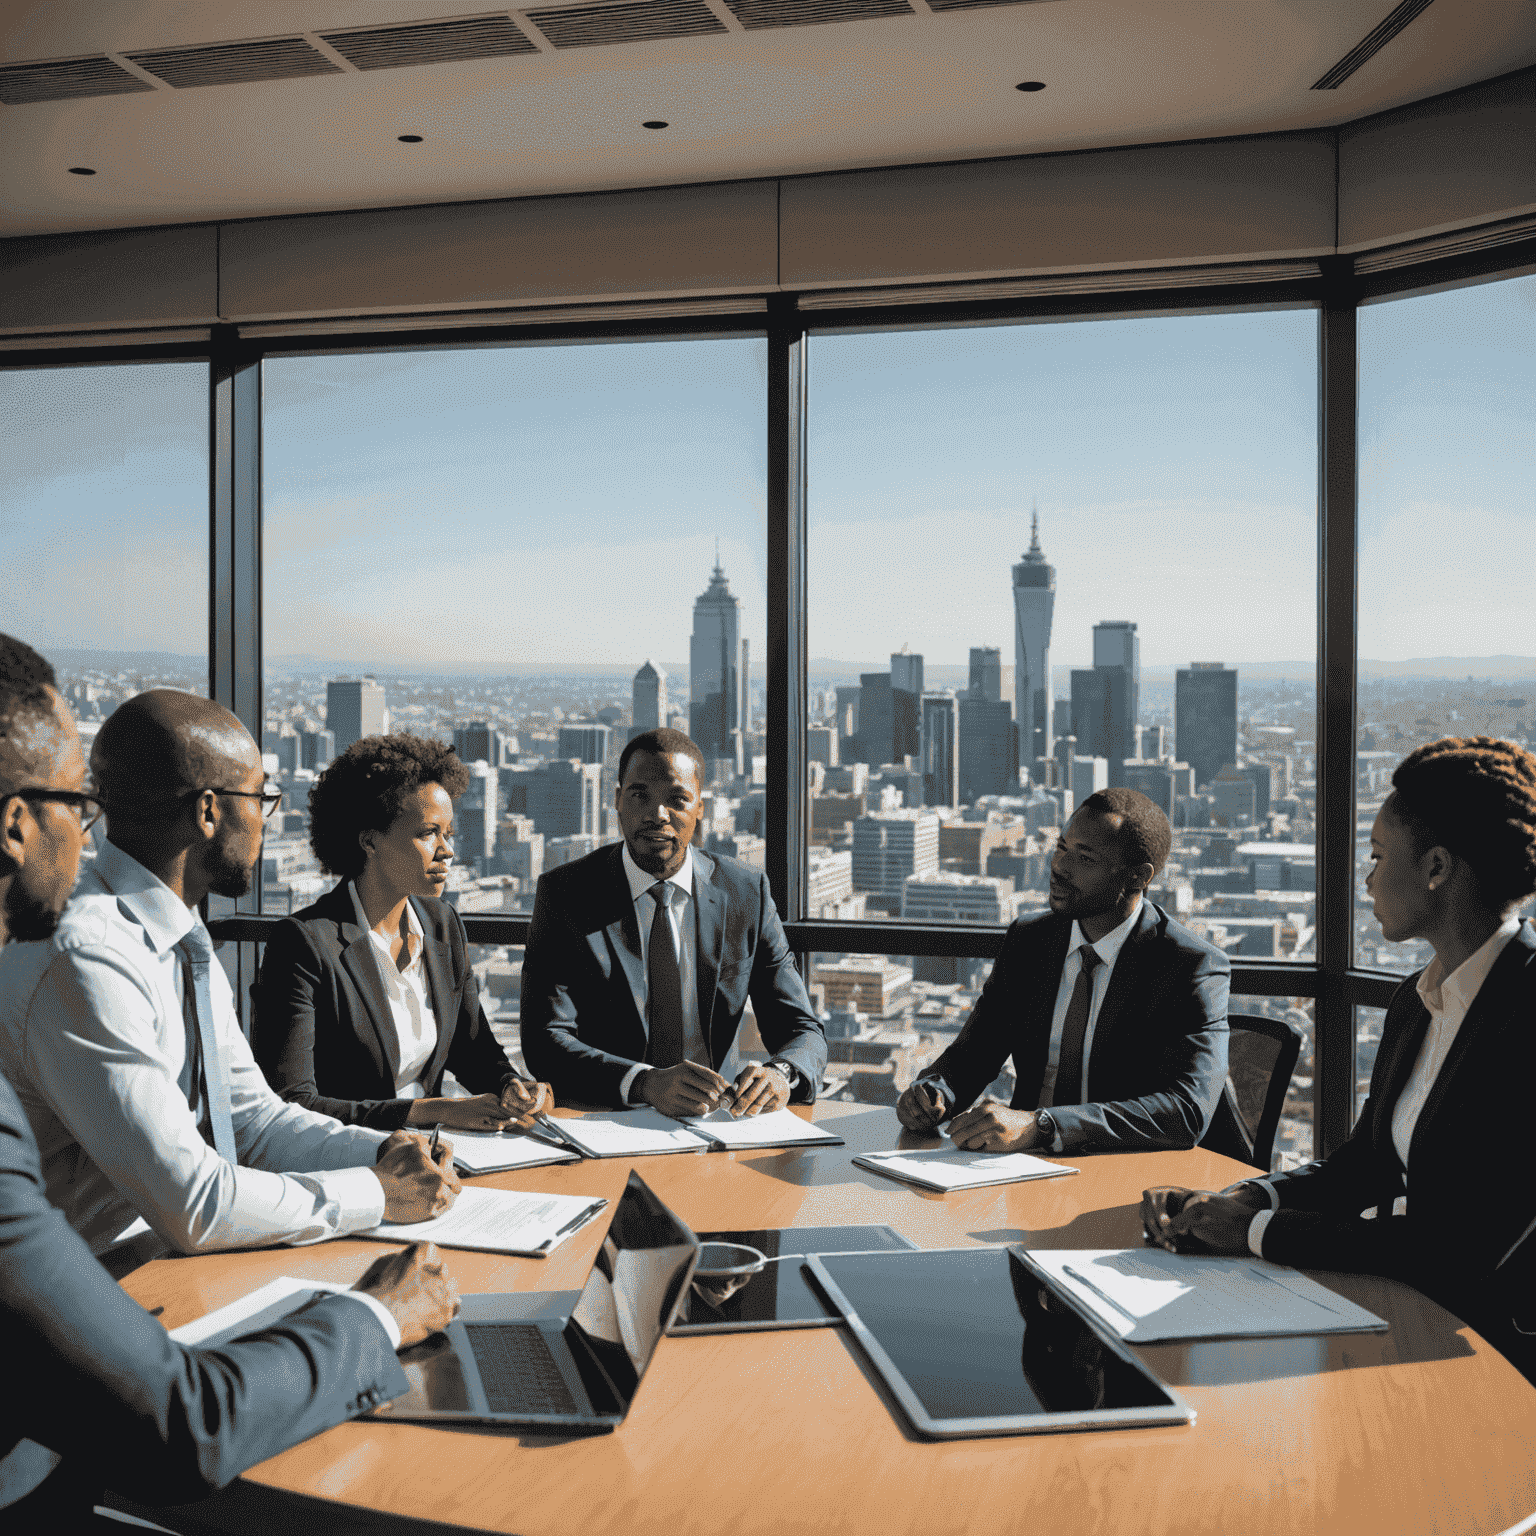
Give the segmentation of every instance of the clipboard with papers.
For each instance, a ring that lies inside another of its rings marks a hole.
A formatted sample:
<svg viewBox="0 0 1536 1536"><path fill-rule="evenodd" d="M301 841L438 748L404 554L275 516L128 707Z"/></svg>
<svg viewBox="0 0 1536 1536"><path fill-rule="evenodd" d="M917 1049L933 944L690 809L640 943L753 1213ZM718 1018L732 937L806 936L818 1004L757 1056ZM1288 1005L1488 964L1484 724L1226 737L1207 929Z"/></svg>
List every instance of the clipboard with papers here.
<svg viewBox="0 0 1536 1536"><path fill-rule="evenodd" d="M649 1106L623 1111L599 1111L548 1118L543 1127L554 1131L582 1156L593 1158L637 1157L676 1153L843 1145L842 1138L807 1122L787 1109L734 1119L723 1109L706 1116L674 1119Z"/></svg>
<svg viewBox="0 0 1536 1536"><path fill-rule="evenodd" d="M432 1241L440 1246L542 1258L607 1208L606 1198L523 1192L469 1186L461 1190L453 1206L443 1215L411 1224L384 1223L354 1236L392 1242Z"/></svg>

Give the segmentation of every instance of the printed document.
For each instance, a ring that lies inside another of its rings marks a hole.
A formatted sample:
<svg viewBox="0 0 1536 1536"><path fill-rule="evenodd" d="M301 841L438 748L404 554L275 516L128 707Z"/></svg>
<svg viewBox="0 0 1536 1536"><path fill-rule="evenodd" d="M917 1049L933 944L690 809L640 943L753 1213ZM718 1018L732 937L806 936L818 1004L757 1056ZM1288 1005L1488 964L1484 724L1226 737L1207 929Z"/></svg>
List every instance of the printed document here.
<svg viewBox="0 0 1536 1536"><path fill-rule="evenodd" d="M442 1216L411 1224L384 1223L357 1236L388 1241L407 1242L430 1241L442 1246L542 1257L599 1213L608 1202L600 1198L508 1191L470 1186L462 1189L453 1207Z"/></svg>
<svg viewBox="0 0 1536 1536"><path fill-rule="evenodd" d="M706 1116L686 1117L682 1123L726 1149L763 1148L791 1145L841 1145L843 1139L817 1127L787 1108L734 1119L727 1109L718 1109Z"/></svg>
<svg viewBox="0 0 1536 1536"><path fill-rule="evenodd" d="M951 1147L866 1154L854 1157L851 1161L874 1172L940 1192L950 1192L1077 1173L1078 1169L1060 1165L1027 1153L1000 1153L967 1151Z"/></svg>
<svg viewBox="0 0 1536 1536"><path fill-rule="evenodd" d="M561 1133L589 1157L628 1157L708 1150L712 1144L677 1121L648 1106L630 1111L605 1111L559 1117L556 1122Z"/></svg>
<svg viewBox="0 0 1536 1536"><path fill-rule="evenodd" d="M1294 1269L1253 1258L1180 1255L1150 1247L1126 1250L1028 1250L1030 1265L1049 1276L1058 1290L1091 1313L1119 1337L1133 1343L1206 1338L1285 1336L1385 1330L1386 1322Z"/></svg>
<svg viewBox="0 0 1536 1536"><path fill-rule="evenodd" d="M580 1153L568 1148L555 1148L545 1143L517 1133L479 1134L454 1131L447 1136L452 1145L454 1162L461 1172L471 1175L579 1161Z"/></svg>

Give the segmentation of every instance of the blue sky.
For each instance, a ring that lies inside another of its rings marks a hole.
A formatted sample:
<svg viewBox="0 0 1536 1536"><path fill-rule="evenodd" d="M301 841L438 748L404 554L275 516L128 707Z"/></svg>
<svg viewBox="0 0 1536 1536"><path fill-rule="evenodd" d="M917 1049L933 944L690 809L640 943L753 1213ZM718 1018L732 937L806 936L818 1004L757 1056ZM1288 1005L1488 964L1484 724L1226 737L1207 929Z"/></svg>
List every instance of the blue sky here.
<svg viewBox="0 0 1536 1536"><path fill-rule="evenodd" d="M1027 544L1030 504L1039 502L1044 548L1059 572L1053 661L1083 664L1096 619L1136 619L1145 666L1310 658L1315 637L1315 315L1293 311L811 338L810 654L866 661L908 644L934 662L963 663L969 645L1012 645L1008 568ZM716 536L756 654L763 646L765 344L746 339L283 359L265 369L267 650L379 664L552 665L686 658L691 601L706 582ZM1521 278L1361 310L1361 655L1378 658L1533 651L1530 616L1536 507L1536 278ZM158 364L0 374L6 460L0 518L9 575L0 626L43 645L203 651L206 632L206 430L202 365Z"/></svg>

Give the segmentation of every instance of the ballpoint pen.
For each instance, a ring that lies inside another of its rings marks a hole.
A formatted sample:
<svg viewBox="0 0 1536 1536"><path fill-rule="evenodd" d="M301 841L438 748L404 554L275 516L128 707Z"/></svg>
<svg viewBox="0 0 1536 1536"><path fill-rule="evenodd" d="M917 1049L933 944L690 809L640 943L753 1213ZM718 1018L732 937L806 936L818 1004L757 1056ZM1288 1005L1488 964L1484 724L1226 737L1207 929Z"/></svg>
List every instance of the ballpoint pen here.
<svg viewBox="0 0 1536 1536"><path fill-rule="evenodd" d="M435 1162L439 1151L441 1139L441 1121L434 1126L429 1145L429 1157Z"/></svg>

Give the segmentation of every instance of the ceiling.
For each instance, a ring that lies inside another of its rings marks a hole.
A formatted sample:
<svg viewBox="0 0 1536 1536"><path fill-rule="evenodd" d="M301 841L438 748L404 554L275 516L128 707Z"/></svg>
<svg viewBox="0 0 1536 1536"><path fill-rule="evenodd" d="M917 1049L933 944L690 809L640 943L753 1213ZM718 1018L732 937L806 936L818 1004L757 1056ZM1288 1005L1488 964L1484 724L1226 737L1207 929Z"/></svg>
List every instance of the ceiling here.
<svg viewBox="0 0 1536 1536"><path fill-rule="evenodd" d="M1536 0L1435 0L1334 90L1312 86L1399 6L1396 0L1026 0L941 10L956 1L840 0L631 0L629 19L651 7L659 23L708 9L720 28L703 34L583 46L585 17L549 19L549 36L523 20L529 10L609 9L604 0L543 0L510 12L451 11L446 0L9 0L0 3L0 65L112 55L104 72L132 79L131 93L0 106L0 234L13 235L710 181L1329 126L1536 64ZM513 55L360 71L319 35L468 15L516 26L530 46ZM175 88L123 55L236 40L298 37L326 72L296 78ZM901 13L815 24L757 25L861 8ZM1019 81L1042 81L1046 89L1020 93Z"/></svg>

